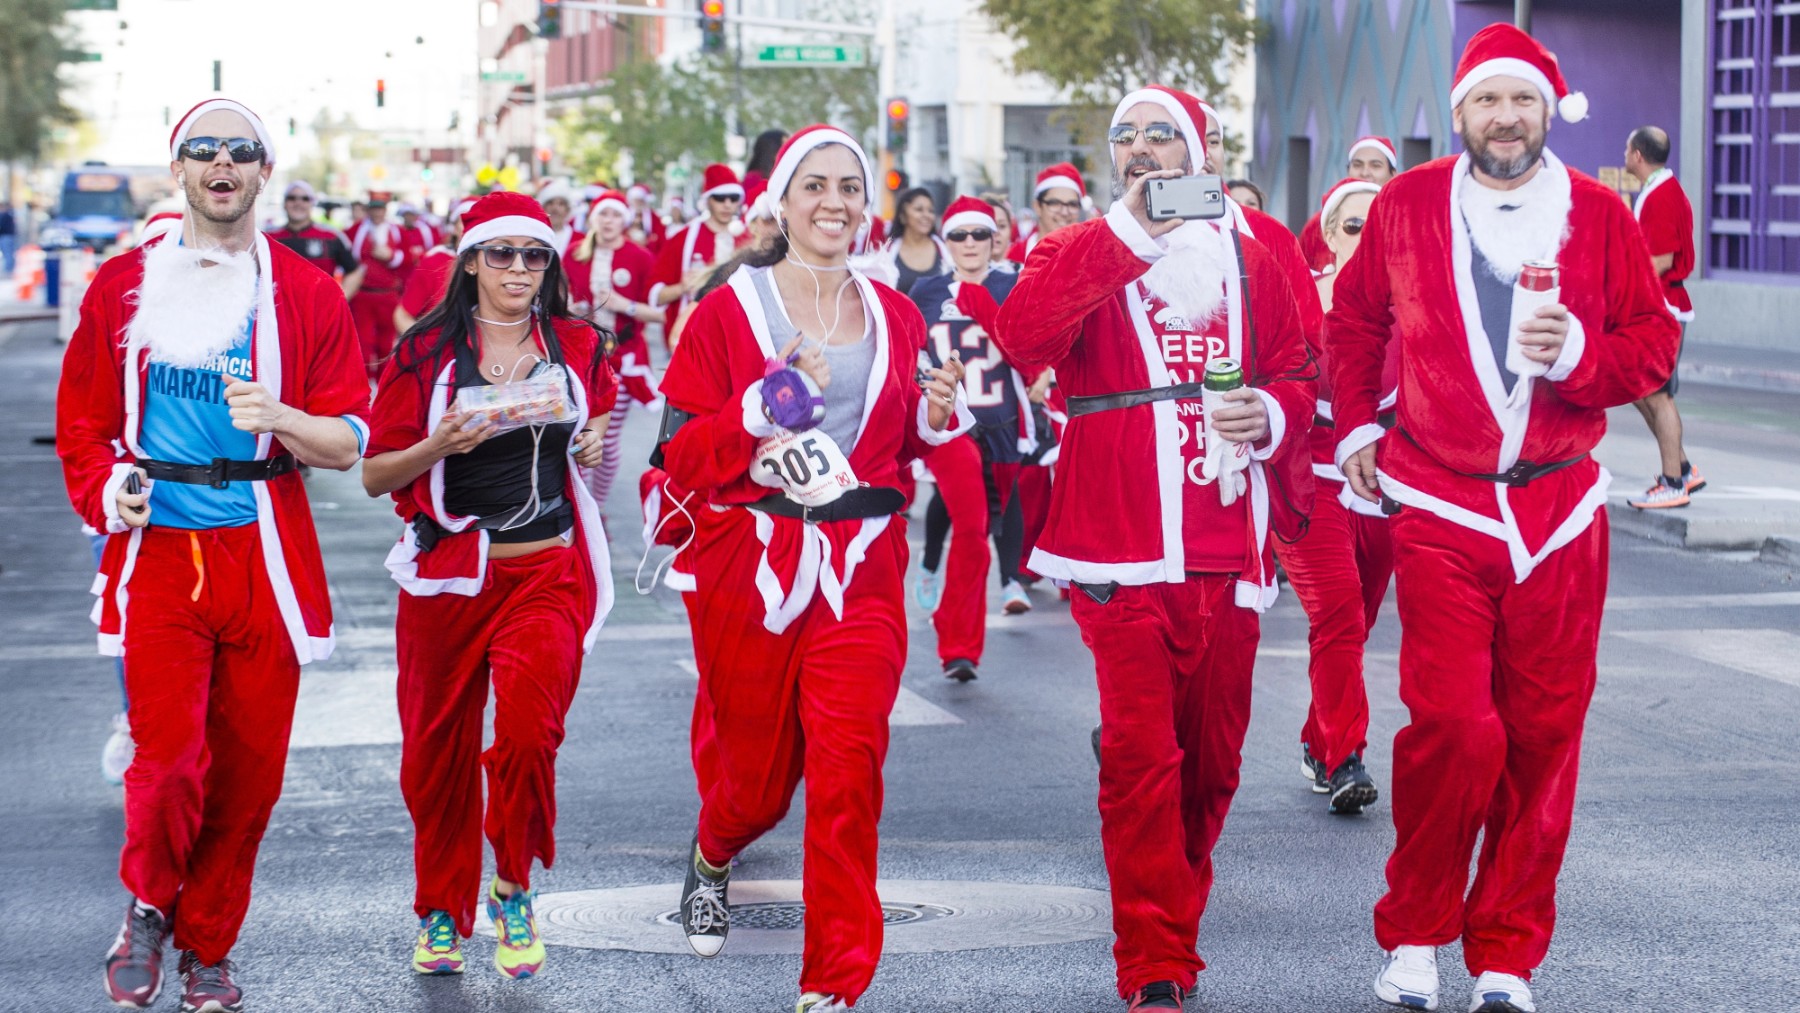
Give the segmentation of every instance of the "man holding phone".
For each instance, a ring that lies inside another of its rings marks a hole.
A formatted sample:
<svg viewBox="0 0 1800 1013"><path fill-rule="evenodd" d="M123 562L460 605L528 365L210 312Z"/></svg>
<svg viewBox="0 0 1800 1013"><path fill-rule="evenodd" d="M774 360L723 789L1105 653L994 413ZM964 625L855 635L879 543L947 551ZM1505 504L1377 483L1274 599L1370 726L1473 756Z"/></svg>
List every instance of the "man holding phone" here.
<svg viewBox="0 0 1800 1013"><path fill-rule="evenodd" d="M170 137L171 171L186 198L186 228L107 261L84 297L80 322L65 356L58 395L57 443L72 504L89 525L110 535L100 565L99 650L123 658L136 755L125 776L125 835L119 873L132 898L105 966L106 995L118 1007L148 1008L163 988L163 945L173 935L184 980L183 1009L235 1013L243 1004L228 958L247 910L257 847L281 788L300 665L331 654L333 630L325 577L297 463L345 471L357 461L367 437L368 392L349 310L337 282L256 229L253 207L276 157L263 122L239 102L213 98L185 114Z"/></svg>
<svg viewBox="0 0 1800 1013"><path fill-rule="evenodd" d="M1206 154L1201 103L1185 92L1153 85L1124 97L1111 120L1114 204L1104 218L1065 227L1038 245L1000 312L994 337L1008 358L1025 370L1054 366L1069 407L1048 524L1030 559L1032 570L1073 585L1072 612L1095 659L1102 719L1100 808L1103 843L1113 895L1118 991L1130 1010L1180 1010L1203 964L1196 953L1198 926L1212 882L1211 853L1237 785L1260 619L1276 595L1270 533L1296 538L1313 495L1306 436L1315 397L1301 321L1285 270L1259 242L1236 231L1233 217L1213 221L1161 215L1226 207L1205 197L1218 180L1195 178ZM1202 386L1237 369L1244 379L1212 413L1203 407ZM1159 180L1174 207L1152 214L1148 189Z"/></svg>

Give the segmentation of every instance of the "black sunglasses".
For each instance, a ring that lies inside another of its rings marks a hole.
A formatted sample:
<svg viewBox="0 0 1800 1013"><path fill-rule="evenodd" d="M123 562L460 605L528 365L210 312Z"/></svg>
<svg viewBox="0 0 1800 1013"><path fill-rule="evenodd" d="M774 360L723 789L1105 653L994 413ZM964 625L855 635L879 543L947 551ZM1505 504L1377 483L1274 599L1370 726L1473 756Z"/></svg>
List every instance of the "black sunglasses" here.
<svg viewBox="0 0 1800 1013"><path fill-rule="evenodd" d="M302 194L290 194L285 197L285 201L298 201L306 203L312 203L312 198Z"/></svg>
<svg viewBox="0 0 1800 1013"><path fill-rule="evenodd" d="M500 245L483 245L476 248L482 251L484 263L490 268L496 270L510 270L519 258L523 259L525 270L532 272L542 272L548 270L555 252L547 247L519 247Z"/></svg>
<svg viewBox="0 0 1800 1013"><path fill-rule="evenodd" d="M960 229L948 233L945 238L951 243L961 243L972 239L979 242L991 242L994 234L992 230L984 229Z"/></svg>
<svg viewBox="0 0 1800 1013"><path fill-rule="evenodd" d="M1353 236L1359 234L1365 226L1366 222L1364 218L1349 218L1342 222L1339 227L1344 234Z"/></svg>
<svg viewBox="0 0 1800 1013"><path fill-rule="evenodd" d="M1146 125L1142 130L1144 138L1151 144L1165 144L1181 138L1182 134L1174 125L1164 122L1157 122ZM1132 144L1139 135L1139 128L1134 125L1121 123L1112 127L1108 136L1111 143L1117 145Z"/></svg>
<svg viewBox="0 0 1800 1013"><path fill-rule="evenodd" d="M734 203L742 202L743 198L741 195L731 194L713 194L708 197L709 200L714 201Z"/></svg>
<svg viewBox="0 0 1800 1013"><path fill-rule="evenodd" d="M254 138L235 137L231 138L220 138L209 136L188 137L180 146L179 151L182 157L202 161L212 161L223 147L228 153L234 163L246 163L263 160L264 149L260 141Z"/></svg>

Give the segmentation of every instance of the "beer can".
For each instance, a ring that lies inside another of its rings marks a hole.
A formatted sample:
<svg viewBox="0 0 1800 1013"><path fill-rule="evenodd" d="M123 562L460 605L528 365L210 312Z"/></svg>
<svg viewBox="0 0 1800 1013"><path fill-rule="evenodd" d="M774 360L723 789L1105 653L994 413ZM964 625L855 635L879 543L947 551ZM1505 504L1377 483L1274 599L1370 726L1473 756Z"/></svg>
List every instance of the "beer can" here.
<svg viewBox="0 0 1800 1013"><path fill-rule="evenodd" d="M1238 388L1244 385L1243 371L1238 361L1234 358L1222 357L1207 361L1203 383L1204 390L1225 391Z"/></svg>
<svg viewBox="0 0 1800 1013"><path fill-rule="evenodd" d="M1525 290L1537 292L1548 292L1557 289L1560 284L1560 270L1557 262L1532 260L1523 263L1518 281L1519 286Z"/></svg>

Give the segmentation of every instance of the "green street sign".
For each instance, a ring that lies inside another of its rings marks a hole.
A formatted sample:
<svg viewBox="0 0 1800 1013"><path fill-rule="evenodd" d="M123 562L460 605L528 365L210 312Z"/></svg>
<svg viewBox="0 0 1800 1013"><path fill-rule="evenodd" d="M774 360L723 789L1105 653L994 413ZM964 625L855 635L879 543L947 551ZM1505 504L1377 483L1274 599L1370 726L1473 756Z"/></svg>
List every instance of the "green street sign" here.
<svg viewBox="0 0 1800 1013"><path fill-rule="evenodd" d="M64 62L100 62L102 58L101 52L89 52L70 50L64 50L63 55Z"/></svg>
<svg viewBox="0 0 1800 1013"><path fill-rule="evenodd" d="M776 45L762 47L756 57L756 62L761 64L783 66L820 65L863 66L866 62L865 48L838 46Z"/></svg>
<svg viewBox="0 0 1800 1013"><path fill-rule="evenodd" d="M67 0L65 9L74 10L116 11L118 7L118 0Z"/></svg>
<svg viewBox="0 0 1800 1013"><path fill-rule="evenodd" d="M495 82L524 83L527 78L525 71L495 71L495 72L481 72L481 80Z"/></svg>

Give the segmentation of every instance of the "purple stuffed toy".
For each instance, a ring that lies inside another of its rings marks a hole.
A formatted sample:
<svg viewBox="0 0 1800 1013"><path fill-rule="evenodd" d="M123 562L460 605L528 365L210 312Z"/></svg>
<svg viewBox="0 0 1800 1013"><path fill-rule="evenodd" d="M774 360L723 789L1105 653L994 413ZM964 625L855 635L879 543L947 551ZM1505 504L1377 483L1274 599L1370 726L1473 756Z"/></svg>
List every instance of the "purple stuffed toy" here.
<svg viewBox="0 0 1800 1013"><path fill-rule="evenodd" d="M822 422L825 416L825 402L821 390L808 374L790 365L792 359L771 358L765 361L765 372L761 393L765 415L774 425L792 432L802 432L813 428Z"/></svg>

